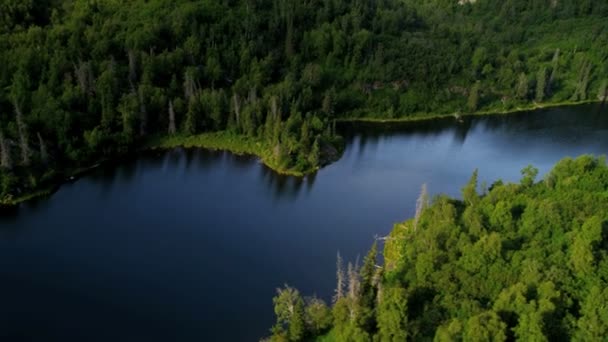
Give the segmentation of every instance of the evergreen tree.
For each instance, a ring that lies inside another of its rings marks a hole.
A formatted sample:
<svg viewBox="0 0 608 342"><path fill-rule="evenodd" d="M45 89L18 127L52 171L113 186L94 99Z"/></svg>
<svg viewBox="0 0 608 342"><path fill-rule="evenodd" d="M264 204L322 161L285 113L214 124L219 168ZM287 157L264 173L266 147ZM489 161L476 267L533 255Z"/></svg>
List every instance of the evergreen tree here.
<svg viewBox="0 0 608 342"><path fill-rule="evenodd" d="M477 192L478 182L478 170L476 169L470 179L466 186L462 190L462 195L463 199L467 204L472 206L478 202L479 196Z"/></svg>
<svg viewBox="0 0 608 342"><path fill-rule="evenodd" d="M536 102L541 102L545 99L546 81L546 68L542 67L538 73L537 75L536 86Z"/></svg>
<svg viewBox="0 0 608 342"><path fill-rule="evenodd" d="M318 167L320 164L320 153L319 138L316 138L312 146L311 150L309 154L309 158L308 160L311 166L314 168Z"/></svg>
<svg viewBox="0 0 608 342"><path fill-rule="evenodd" d="M286 334L289 341L300 341L304 338L306 333L305 326L305 311L304 302L297 290L288 286L282 289L277 289L277 296L273 299L275 314L277 318L277 323L274 329L276 335Z"/></svg>
<svg viewBox="0 0 608 342"><path fill-rule="evenodd" d="M479 95L481 83L478 80L471 88L469 94L468 102L467 103L467 107L469 111L474 112L478 109L479 103Z"/></svg>
<svg viewBox="0 0 608 342"><path fill-rule="evenodd" d="M1 128L0 131L0 168L7 169L12 169L11 154L9 145L6 140L3 132Z"/></svg>
<svg viewBox="0 0 608 342"><path fill-rule="evenodd" d="M606 80L604 80L600 85L598 92L598 99L602 101L606 101L608 98L608 81Z"/></svg>
<svg viewBox="0 0 608 342"><path fill-rule="evenodd" d="M527 77L525 73L521 73L519 77L517 89L516 94L517 94L517 98L521 100L526 100L528 95L528 81Z"/></svg>
<svg viewBox="0 0 608 342"><path fill-rule="evenodd" d="M379 333L378 331L379 340L393 342L406 341L408 337L407 298L406 293L404 288L391 286L383 289L378 305L377 314Z"/></svg>
<svg viewBox="0 0 608 342"><path fill-rule="evenodd" d="M30 152L28 140L28 134L27 127L25 123L23 114L18 103L16 101L14 105L15 108L16 118L19 136L20 141L21 155L21 163L25 166L29 166L30 162Z"/></svg>

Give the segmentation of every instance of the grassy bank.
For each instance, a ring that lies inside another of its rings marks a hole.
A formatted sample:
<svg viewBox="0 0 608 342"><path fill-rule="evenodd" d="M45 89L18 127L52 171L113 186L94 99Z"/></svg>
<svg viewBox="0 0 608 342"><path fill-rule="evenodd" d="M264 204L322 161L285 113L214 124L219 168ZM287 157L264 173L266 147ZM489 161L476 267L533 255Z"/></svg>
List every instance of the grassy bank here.
<svg viewBox="0 0 608 342"><path fill-rule="evenodd" d="M504 109L496 108L483 110L471 113L466 113L458 112L442 114L432 113L422 114L415 114L410 116L395 118L379 118L363 116L359 117L341 118L337 120L340 122L354 122L377 123L397 123L406 122L427 121L439 119L444 119L447 117L458 117L456 118L492 115L506 115L543 109L572 106L595 103L600 103L600 100L589 100L587 101L570 101L547 103L532 103L528 105L513 107L515 108Z"/></svg>
<svg viewBox="0 0 608 342"><path fill-rule="evenodd" d="M222 150L241 155L252 155L256 156L268 167L279 174L292 176L301 177L316 171L319 168L313 168L301 171L286 168L279 163L274 156L272 148L266 143L259 139L240 135L224 131L189 136L177 135L151 138L146 144L144 149L171 149L179 147L192 148L202 148L214 150Z"/></svg>
<svg viewBox="0 0 608 342"><path fill-rule="evenodd" d="M258 139L222 131L189 136L178 135L161 137L159 136L148 139L144 144L140 151L152 150L157 150L161 149L166 150L179 147L190 148L203 148L213 150L221 150L240 155L252 155L258 157L262 163L275 172L282 175L301 177L317 171L318 167L313 168L301 171L285 168L274 158L272 149L269 145ZM17 196L0 199L0 207L11 207L30 200L51 195L63 182L75 179L95 169L104 163L111 162L124 157L123 155L113 159L105 160L86 167L81 167L64 171L57 179L56 183L52 184L47 184L30 192L26 192Z"/></svg>
<svg viewBox="0 0 608 342"><path fill-rule="evenodd" d="M37 190L32 192L25 193L18 196L14 197L7 198L0 200L0 207L10 207L15 206L23 202L29 201L38 198L49 196L56 190L56 186L49 186Z"/></svg>

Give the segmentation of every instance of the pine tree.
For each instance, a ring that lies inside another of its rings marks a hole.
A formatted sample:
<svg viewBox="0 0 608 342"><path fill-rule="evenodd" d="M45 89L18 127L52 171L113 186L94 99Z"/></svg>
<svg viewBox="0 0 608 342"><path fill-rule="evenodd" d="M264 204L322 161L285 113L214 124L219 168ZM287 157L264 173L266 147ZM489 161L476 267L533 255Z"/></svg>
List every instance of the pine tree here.
<svg viewBox="0 0 608 342"><path fill-rule="evenodd" d="M0 129L0 167L6 169L11 169L12 167L11 157L11 153L9 145L4 136L4 132Z"/></svg>
<svg viewBox="0 0 608 342"><path fill-rule="evenodd" d="M169 123L168 132L170 135L174 135L176 132L175 113L172 100L170 100L169 103L168 113L169 115Z"/></svg>
<svg viewBox="0 0 608 342"><path fill-rule="evenodd" d="M481 83L478 80L473 86L470 91L470 92L467 104L469 111L473 112L477 110L478 109L479 99L479 95Z"/></svg>
<svg viewBox="0 0 608 342"><path fill-rule="evenodd" d="M608 98L608 81L604 80L601 84L599 89L598 92L598 99L602 101L606 101Z"/></svg>
<svg viewBox="0 0 608 342"><path fill-rule="evenodd" d="M544 100L546 87L546 68L544 67L542 68L541 68L537 75L536 94L536 102L541 102Z"/></svg>
<svg viewBox="0 0 608 342"><path fill-rule="evenodd" d="M276 335L278 335L286 333L289 341L298 341L302 340L306 333L305 318L305 311L304 302L300 295L299 291L286 285L284 289L277 289L277 295L273 299L275 313L277 320L274 330Z"/></svg>
<svg viewBox="0 0 608 342"><path fill-rule="evenodd" d="M462 196L464 201L469 205L473 205L477 203L479 199L477 192L478 180L478 170L476 169L470 179L466 186L462 190Z"/></svg>
<svg viewBox="0 0 608 342"><path fill-rule="evenodd" d="M40 158L43 163L46 164L48 163L48 155L45 142L44 141L40 133L38 131L37 135L39 143L40 149Z"/></svg>
<svg viewBox="0 0 608 342"><path fill-rule="evenodd" d="M523 100L527 99L528 93L528 79L525 73L521 73L519 76L518 84L516 94L518 99Z"/></svg>
<svg viewBox="0 0 608 342"><path fill-rule="evenodd" d="M138 97L139 109L139 135L142 136L146 135L147 131L148 115L146 105L146 91L147 87L144 85L140 85L137 93Z"/></svg>
<svg viewBox="0 0 608 342"><path fill-rule="evenodd" d="M407 299L405 288L392 286L383 290L381 299L380 299L377 311L378 311L377 315L380 341L407 341L408 334Z"/></svg>
<svg viewBox="0 0 608 342"><path fill-rule="evenodd" d="M552 60L552 64L551 73L548 81L546 87L546 94L551 95L552 93L553 84L557 76L557 75L559 64L560 49L558 47L555 52Z"/></svg>
<svg viewBox="0 0 608 342"><path fill-rule="evenodd" d="M309 156L309 162L313 168L315 168L319 166L320 162L320 153L319 138L316 138L312 146Z"/></svg>
<svg viewBox="0 0 608 342"><path fill-rule="evenodd" d="M364 330L371 331L376 328L376 322L374 316L374 309L377 292L375 284L377 274L376 270L377 256L378 252L377 241L374 242L368 253L364 259L360 272L361 283L360 296L361 297L360 302L361 312L359 320L359 324Z"/></svg>
<svg viewBox="0 0 608 342"><path fill-rule="evenodd" d="M197 133L198 125L198 118L197 99L191 97L188 106L188 110L186 114L186 117L184 125L184 130L186 134L192 135Z"/></svg>

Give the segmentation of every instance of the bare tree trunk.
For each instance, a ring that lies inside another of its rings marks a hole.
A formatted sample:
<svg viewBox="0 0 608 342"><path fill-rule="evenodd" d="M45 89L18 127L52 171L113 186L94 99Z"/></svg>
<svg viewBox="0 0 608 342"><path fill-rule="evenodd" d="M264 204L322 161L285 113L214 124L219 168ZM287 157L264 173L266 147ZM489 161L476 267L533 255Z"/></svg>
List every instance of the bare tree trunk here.
<svg viewBox="0 0 608 342"><path fill-rule="evenodd" d="M349 263L347 273L348 271L348 295L351 300L355 300L358 298L360 286L360 281L358 271L358 265L356 264Z"/></svg>
<svg viewBox="0 0 608 342"><path fill-rule="evenodd" d="M554 54L552 62L552 71L548 82L546 86L546 93L549 95L553 94L552 93L552 88L553 82L557 76L557 72L559 64L559 60L560 50L561 49L557 48Z"/></svg>
<svg viewBox="0 0 608 342"><path fill-rule="evenodd" d="M233 96L233 103L235 114L237 127L241 126L240 125L240 101L237 94L235 93Z"/></svg>
<svg viewBox="0 0 608 342"><path fill-rule="evenodd" d="M169 124L168 133L172 135L173 135L176 133L175 114L172 101L170 99L169 104Z"/></svg>
<svg viewBox="0 0 608 342"><path fill-rule="evenodd" d="M47 151L46 146L39 132L38 131L37 136L39 141L40 149L40 155L41 161L45 164L49 163L48 162L48 155Z"/></svg>
<svg viewBox="0 0 608 342"><path fill-rule="evenodd" d="M30 165L30 152L28 144L27 129L23 117L23 115L18 104L15 101L14 105L15 107L16 117L20 139L20 143L22 159L22 164L26 166Z"/></svg>
<svg viewBox="0 0 608 342"><path fill-rule="evenodd" d="M360 279L358 271L358 262L354 265L351 263L348 264L348 287L349 309L349 317L351 322L356 320L358 315L358 308L360 289Z"/></svg>
<svg viewBox="0 0 608 342"><path fill-rule="evenodd" d="M335 291L335 295L333 299L334 303L341 299L344 295L344 276L343 261L339 252L338 251L337 258L337 266L336 264L337 269L336 273L337 283Z"/></svg>
<svg viewBox="0 0 608 342"><path fill-rule="evenodd" d="M422 186L420 195L419 196L416 203L416 209L414 221L414 231L416 231L417 230L419 221L422 214L422 213L428 204L428 195L427 186L425 182Z"/></svg>
<svg viewBox="0 0 608 342"><path fill-rule="evenodd" d="M7 169L11 169L12 167L10 148L5 138L2 130L0 130L0 152L1 156L0 161L0 167Z"/></svg>

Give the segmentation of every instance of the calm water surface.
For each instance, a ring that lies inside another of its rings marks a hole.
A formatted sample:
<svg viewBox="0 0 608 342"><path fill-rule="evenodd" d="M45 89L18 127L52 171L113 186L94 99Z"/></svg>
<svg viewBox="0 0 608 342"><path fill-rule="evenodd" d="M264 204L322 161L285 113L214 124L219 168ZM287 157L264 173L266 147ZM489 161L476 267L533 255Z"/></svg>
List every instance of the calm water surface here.
<svg viewBox="0 0 608 342"><path fill-rule="evenodd" d="M521 168L533 163L543 174L560 158L588 153L608 154L608 110L593 105L495 117L479 117L457 124L454 119L431 123L402 125L390 128L342 127L348 142L343 159L304 180L276 176L253 158L199 150L179 150L144 155L136 160L105 168L61 188L51 198L24 205L17 211L0 216L0 336L1 340L88 341L253 341L266 334L273 322L272 298L276 288L286 283L329 300L334 284L334 267L337 250L350 260L364 254L376 235L388 234L393 224L412 215L421 183L427 183L431 192L459 196L460 189L477 167L481 181L518 181Z"/></svg>

